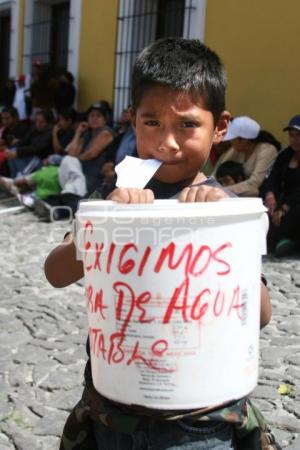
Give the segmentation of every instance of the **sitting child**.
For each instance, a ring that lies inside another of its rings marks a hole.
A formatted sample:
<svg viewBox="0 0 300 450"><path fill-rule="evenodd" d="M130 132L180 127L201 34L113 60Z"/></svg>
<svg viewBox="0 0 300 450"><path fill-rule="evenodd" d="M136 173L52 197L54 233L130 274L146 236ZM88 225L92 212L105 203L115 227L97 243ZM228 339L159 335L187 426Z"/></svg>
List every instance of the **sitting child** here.
<svg viewBox="0 0 300 450"><path fill-rule="evenodd" d="M225 162L221 164L218 168L216 172L216 178L219 183L223 186L231 186L244 180L245 180L245 175L244 170L242 164L237 162L231 161L225 161Z"/></svg>

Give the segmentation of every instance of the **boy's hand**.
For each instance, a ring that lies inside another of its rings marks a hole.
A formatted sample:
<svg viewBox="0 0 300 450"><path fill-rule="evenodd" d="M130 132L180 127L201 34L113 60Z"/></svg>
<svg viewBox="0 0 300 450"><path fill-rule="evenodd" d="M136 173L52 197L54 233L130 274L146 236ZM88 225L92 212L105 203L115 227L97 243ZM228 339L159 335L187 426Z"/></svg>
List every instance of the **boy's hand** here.
<svg viewBox="0 0 300 450"><path fill-rule="evenodd" d="M224 191L216 187L204 186L206 185L200 185L202 186L188 187L182 190L179 196L179 202L202 202L217 201L223 198L229 197Z"/></svg>
<svg viewBox="0 0 300 450"><path fill-rule="evenodd" d="M123 188L116 188L107 198L107 200L111 200L120 203L124 203L128 204L133 203L137 204L138 203L153 203L154 199L154 194L152 190L148 189L143 189Z"/></svg>
<svg viewBox="0 0 300 450"><path fill-rule="evenodd" d="M182 190L179 195L179 201L187 203L190 202L215 202L220 199L229 197L225 192L218 188L203 185L201 186L187 187Z"/></svg>

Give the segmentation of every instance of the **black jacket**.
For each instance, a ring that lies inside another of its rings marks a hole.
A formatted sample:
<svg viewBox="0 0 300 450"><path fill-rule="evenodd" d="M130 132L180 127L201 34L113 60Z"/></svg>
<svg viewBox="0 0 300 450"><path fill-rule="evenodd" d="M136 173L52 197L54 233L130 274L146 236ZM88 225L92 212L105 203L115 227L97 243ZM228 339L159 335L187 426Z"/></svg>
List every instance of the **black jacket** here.
<svg viewBox="0 0 300 450"><path fill-rule="evenodd" d="M278 203L281 204L285 203L290 206L294 206L296 204L300 204L300 164L296 170L296 178L293 184L288 178L288 168L290 161L294 155L294 151L289 147L288 147L280 152L277 157L265 185L265 192L273 192L275 196Z"/></svg>
<svg viewBox="0 0 300 450"><path fill-rule="evenodd" d="M31 131L22 139L15 146L18 158L22 158L30 156L37 156L42 159L46 157L53 152L52 147L52 128L43 131L39 131L35 129Z"/></svg>

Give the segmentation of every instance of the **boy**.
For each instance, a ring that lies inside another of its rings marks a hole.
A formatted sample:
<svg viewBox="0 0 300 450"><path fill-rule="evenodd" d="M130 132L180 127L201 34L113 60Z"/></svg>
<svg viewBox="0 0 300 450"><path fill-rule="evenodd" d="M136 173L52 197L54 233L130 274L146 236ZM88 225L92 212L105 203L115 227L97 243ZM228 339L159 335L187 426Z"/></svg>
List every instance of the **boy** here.
<svg viewBox="0 0 300 450"><path fill-rule="evenodd" d="M131 119L136 135L138 156L143 159L154 158L163 163L145 189L116 188L107 198L121 203L147 203L159 198L179 197L180 202L216 201L228 195L212 179L208 180L199 171L208 158L212 144L220 142L226 133L229 116L224 104L226 79L221 63L217 55L198 41L179 38L166 38L152 44L141 52L136 61L133 73ZM89 363L85 375L86 385L82 399L71 414L65 427L60 450L91 449L127 450L132 449L174 450L185 449L211 449L252 448L263 449L261 438L263 434L255 418L256 427L249 427L248 412L251 403L244 399L214 408L205 408L198 411L169 411L151 410L141 407L130 407L107 400L93 388ZM57 287L64 287L83 277L82 261L76 261L74 242L69 234L64 242L50 253L45 264L45 273L50 283ZM271 314L270 300L266 288L262 283L261 292L261 326L267 325ZM257 437L258 447L251 446L251 439ZM236 431L234 435L231 422L235 422ZM264 434L265 444L270 443L269 438ZM234 442L239 434L239 448ZM251 405L251 413L256 412Z"/></svg>

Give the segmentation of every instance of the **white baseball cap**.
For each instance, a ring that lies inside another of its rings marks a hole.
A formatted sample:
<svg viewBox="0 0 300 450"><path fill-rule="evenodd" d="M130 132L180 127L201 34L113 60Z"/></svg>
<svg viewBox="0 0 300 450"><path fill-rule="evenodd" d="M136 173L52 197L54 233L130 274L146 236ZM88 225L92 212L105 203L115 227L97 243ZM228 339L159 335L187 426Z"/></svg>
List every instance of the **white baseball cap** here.
<svg viewBox="0 0 300 450"><path fill-rule="evenodd" d="M235 118L230 122L229 121L229 126L226 134L223 140L228 141L237 138L252 139L256 139L261 129L260 125L254 120L249 117L245 116L240 116Z"/></svg>

